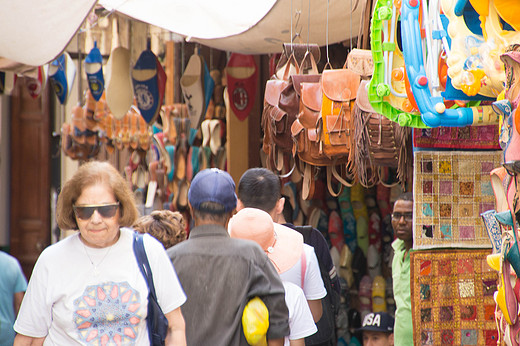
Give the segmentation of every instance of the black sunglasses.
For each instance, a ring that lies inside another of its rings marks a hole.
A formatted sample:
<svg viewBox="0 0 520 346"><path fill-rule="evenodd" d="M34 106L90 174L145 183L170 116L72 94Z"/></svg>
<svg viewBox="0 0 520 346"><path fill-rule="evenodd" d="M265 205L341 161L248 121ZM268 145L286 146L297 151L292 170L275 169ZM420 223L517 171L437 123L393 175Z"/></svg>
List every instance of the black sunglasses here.
<svg viewBox="0 0 520 346"><path fill-rule="evenodd" d="M93 205L82 205L78 206L74 205L73 208L75 214L78 218L83 220L87 220L91 218L96 209L100 215L104 218L110 218L114 217L118 208L120 203L116 202L111 204Z"/></svg>

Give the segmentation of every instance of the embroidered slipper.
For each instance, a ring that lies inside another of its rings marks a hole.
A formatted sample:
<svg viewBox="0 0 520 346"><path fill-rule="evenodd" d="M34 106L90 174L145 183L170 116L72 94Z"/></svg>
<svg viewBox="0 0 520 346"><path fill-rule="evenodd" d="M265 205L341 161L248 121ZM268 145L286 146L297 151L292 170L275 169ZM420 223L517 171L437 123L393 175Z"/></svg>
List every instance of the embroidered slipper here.
<svg viewBox="0 0 520 346"><path fill-rule="evenodd" d="M87 55L84 61L84 66L87 77L87 82L91 93L93 97L96 101L99 101L104 91L104 85L105 85L103 73L103 59L100 51L97 46L97 41L94 41L94 46Z"/></svg>
<svg viewBox="0 0 520 346"><path fill-rule="evenodd" d="M137 105L143 117L148 124L152 124L155 120L159 112L161 104L158 79L158 73L157 69L158 63L157 58L151 50L145 50L140 55L132 71L132 78L134 94L137 101Z"/></svg>
<svg viewBox="0 0 520 346"><path fill-rule="evenodd" d="M107 79L105 87L106 89L106 102L115 119L122 119L126 114L132 105L134 98L133 94L132 81L129 74L130 68L130 51L123 47L118 47L113 49L107 63Z"/></svg>
<svg viewBox="0 0 520 346"><path fill-rule="evenodd" d="M49 74L49 78L53 86L59 101L62 105L66 104L67 100L70 95L75 78L76 74L76 67L74 62L68 53L65 52L58 57L58 58L51 62L48 68Z"/></svg>
<svg viewBox="0 0 520 346"><path fill-rule="evenodd" d="M236 53L232 53L227 64L226 68L227 90L231 109L238 119L242 121L247 118L251 111L255 101L258 75L258 69L255 61L252 55L247 55Z"/></svg>
<svg viewBox="0 0 520 346"><path fill-rule="evenodd" d="M185 102L187 104L189 117L191 121L191 127L195 129L199 127L205 113L205 101L203 80L204 72L203 59L197 54L193 54L190 58L183 74L179 81Z"/></svg>

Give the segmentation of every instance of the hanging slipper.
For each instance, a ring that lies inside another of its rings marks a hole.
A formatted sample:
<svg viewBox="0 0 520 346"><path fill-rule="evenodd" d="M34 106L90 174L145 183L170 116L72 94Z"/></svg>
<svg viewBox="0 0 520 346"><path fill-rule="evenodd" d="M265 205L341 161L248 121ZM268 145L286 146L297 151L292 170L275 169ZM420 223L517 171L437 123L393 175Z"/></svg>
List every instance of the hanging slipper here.
<svg viewBox="0 0 520 346"><path fill-rule="evenodd" d="M134 97L133 94L132 83L129 72L130 70L130 51L123 47L118 47L113 49L107 63L107 79L105 89L106 87L106 101L108 107L116 119L121 119L125 116L132 105Z"/></svg>
<svg viewBox="0 0 520 346"><path fill-rule="evenodd" d="M190 58L183 74L180 80L180 84L185 103L187 104L189 117L191 121L192 128L196 129L199 127L205 113L205 101L203 80L204 78L204 65L201 56L195 53Z"/></svg>
<svg viewBox="0 0 520 346"><path fill-rule="evenodd" d="M68 53L65 52L58 57L58 58L51 62L48 68L49 74L49 78L53 86L59 101L62 105L66 104L67 100L70 95L74 81L76 73L76 67L74 62Z"/></svg>
<svg viewBox="0 0 520 346"><path fill-rule="evenodd" d="M209 144L211 151L213 155L217 155L218 150L221 146L221 125L220 120L216 119L212 119L214 120L209 120L209 124L207 125L209 129Z"/></svg>
<svg viewBox="0 0 520 346"><path fill-rule="evenodd" d="M96 101L99 101L104 91L104 79L102 65L103 67L103 59L100 51L97 46L97 41L94 41L94 46L87 55L84 62L84 66L87 77L88 86L93 97Z"/></svg>
<svg viewBox="0 0 520 346"><path fill-rule="evenodd" d="M137 101L137 105L143 117L148 124L152 124L155 120L159 112L161 104L159 89L157 65L158 67L157 59L154 53L150 50L145 50L140 55L132 71L132 78L134 94Z"/></svg>

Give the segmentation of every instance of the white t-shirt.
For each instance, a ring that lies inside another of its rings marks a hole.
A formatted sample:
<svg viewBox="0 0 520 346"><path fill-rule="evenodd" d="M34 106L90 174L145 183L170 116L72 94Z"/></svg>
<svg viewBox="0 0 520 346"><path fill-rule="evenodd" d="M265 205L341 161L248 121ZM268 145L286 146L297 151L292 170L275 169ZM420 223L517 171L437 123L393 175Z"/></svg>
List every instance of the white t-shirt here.
<svg viewBox="0 0 520 346"><path fill-rule="evenodd" d="M301 339L316 333L317 329L316 324L315 324L309 307L301 288L291 282L283 281L283 283L285 290L285 299L289 312L289 317L290 335L284 338L284 346L290 346L290 340L294 340Z"/></svg>
<svg viewBox="0 0 520 346"><path fill-rule="evenodd" d="M148 288L145 280L138 267L133 250L133 230L122 228L120 239L110 248L97 249L84 246L77 233L45 249L37 260L14 328L18 333L33 337L46 337L44 345L101 344L149 345L148 332L146 323ZM174 269L161 243L149 235L145 235L144 244L150 266L152 270L155 288L160 306L165 314L179 307L187 300ZM90 260L99 267L96 273Z"/></svg>
<svg viewBox="0 0 520 346"><path fill-rule="evenodd" d="M295 265L285 272L280 274L281 280L291 282L302 288L305 294L306 300L317 300L325 297L327 293L321 275L317 258L313 247L307 244L303 244L306 260L306 267L303 287L301 287L302 271L301 257Z"/></svg>

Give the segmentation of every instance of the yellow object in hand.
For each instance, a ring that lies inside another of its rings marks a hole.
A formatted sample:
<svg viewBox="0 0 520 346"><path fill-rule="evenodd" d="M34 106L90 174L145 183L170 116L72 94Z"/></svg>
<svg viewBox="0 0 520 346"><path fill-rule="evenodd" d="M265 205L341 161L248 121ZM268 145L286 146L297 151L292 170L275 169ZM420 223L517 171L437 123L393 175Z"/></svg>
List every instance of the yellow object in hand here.
<svg viewBox="0 0 520 346"><path fill-rule="evenodd" d="M244 334L249 345L256 346L267 346L266 334L269 327L269 313L267 307L259 297L255 297L248 302L244 309L242 317L242 323Z"/></svg>

